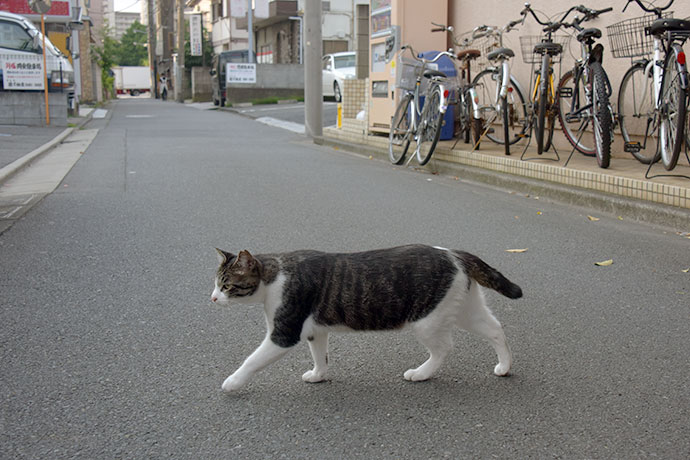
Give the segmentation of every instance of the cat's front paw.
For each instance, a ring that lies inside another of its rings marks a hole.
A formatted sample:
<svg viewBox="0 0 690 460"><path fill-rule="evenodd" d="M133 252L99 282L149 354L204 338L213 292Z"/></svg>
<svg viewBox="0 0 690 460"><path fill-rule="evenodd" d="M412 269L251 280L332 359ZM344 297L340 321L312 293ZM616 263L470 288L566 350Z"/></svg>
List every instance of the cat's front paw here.
<svg viewBox="0 0 690 460"><path fill-rule="evenodd" d="M316 383L321 382L326 380L325 376L325 372L317 372L313 370L312 370L305 372L302 377L302 380L305 382L312 383Z"/></svg>
<svg viewBox="0 0 690 460"><path fill-rule="evenodd" d="M232 375L231 375L223 382L222 386L222 390L227 393L235 391L241 388L245 385L245 382Z"/></svg>
<svg viewBox="0 0 690 460"><path fill-rule="evenodd" d="M498 376L509 376L510 374L510 364L502 363L500 363L495 366L494 370L494 374Z"/></svg>
<svg viewBox="0 0 690 460"><path fill-rule="evenodd" d="M431 376L419 371L418 369L408 369L404 374L404 379L408 380L409 381L421 381L428 380Z"/></svg>

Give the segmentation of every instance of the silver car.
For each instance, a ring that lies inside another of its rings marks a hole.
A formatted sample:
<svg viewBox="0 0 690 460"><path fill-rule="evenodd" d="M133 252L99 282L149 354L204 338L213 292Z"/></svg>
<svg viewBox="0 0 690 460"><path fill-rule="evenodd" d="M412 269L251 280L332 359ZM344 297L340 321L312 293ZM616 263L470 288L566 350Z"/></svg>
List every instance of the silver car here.
<svg viewBox="0 0 690 460"><path fill-rule="evenodd" d="M340 52L331 54L324 55L322 61L322 83L324 96L333 96L337 102L342 102L342 97L343 81L347 79L354 79L356 74L355 67L355 52Z"/></svg>

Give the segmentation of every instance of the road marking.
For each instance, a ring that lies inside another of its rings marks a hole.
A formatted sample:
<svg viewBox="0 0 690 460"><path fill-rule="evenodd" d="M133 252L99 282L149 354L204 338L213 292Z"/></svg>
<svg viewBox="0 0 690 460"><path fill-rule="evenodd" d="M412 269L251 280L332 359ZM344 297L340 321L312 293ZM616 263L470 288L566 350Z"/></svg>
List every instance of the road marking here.
<svg viewBox="0 0 690 460"><path fill-rule="evenodd" d="M95 109L93 113L92 118L100 119L101 118L105 118L105 117L107 114L107 110L103 109Z"/></svg>
<svg viewBox="0 0 690 460"><path fill-rule="evenodd" d="M305 133L305 129L304 125L292 122L281 120L275 118L269 117L260 117L255 119L256 121L272 126L288 130L296 133L303 134Z"/></svg>

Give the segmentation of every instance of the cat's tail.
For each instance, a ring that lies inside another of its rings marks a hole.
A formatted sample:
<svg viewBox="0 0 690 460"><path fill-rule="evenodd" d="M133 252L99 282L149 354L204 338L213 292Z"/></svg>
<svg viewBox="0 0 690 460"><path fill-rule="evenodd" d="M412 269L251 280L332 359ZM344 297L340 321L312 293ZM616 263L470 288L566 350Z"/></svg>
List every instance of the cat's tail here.
<svg viewBox="0 0 690 460"><path fill-rule="evenodd" d="M451 252L460 263L468 277L474 280L479 284L485 287L492 289L509 298L514 299L522 297L522 289L517 285L511 282L499 272L487 264L478 257L466 252L455 250Z"/></svg>

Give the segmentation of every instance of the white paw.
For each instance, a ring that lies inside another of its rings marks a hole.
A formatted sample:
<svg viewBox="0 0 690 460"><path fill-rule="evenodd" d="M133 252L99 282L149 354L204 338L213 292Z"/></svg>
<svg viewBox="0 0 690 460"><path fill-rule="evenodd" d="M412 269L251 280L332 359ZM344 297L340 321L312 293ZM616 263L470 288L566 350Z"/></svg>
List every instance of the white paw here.
<svg viewBox="0 0 690 460"><path fill-rule="evenodd" d="M325 380L325 373L323 372L315 372L314 370L310 370L310 371L305 372L302 377L302 380L305 382L312 383L316 383L321 382Z"/></svg>
<svg viewBox="0 0 690 460"><path fill-rule="evenodd" d="M422 381L427 380L432 376L421 372L419 370L415 369L408 369L404 374L404 378L409 381Z"/></svg>
<svg viewBox="0 0 690 460"><path fill-rule="evenodd" d="M231 375L223 382L222 387L223 392L232 392L237 390L243 387L245 383L239 379Z"/></svg>
<svg viewBox="0 0 690 460"><path fill-rule="evenodd" d="M505 376L509 375L510 369L510 364L500 363L495 366L494 370L494 374L498 376Z"/></svg>

